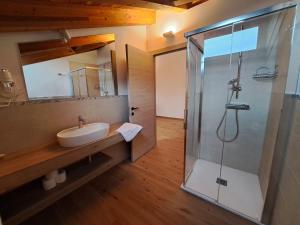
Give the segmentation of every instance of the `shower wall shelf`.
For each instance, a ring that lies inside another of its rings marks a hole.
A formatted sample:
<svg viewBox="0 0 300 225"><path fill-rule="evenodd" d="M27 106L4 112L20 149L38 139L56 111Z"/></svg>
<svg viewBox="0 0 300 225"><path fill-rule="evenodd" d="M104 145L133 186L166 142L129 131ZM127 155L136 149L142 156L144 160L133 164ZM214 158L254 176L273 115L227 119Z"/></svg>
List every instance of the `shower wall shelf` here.
<svg viewBox="0 0 300 225"><path fill-rule="evenodd" d="M273 79L277 78L278 74L278 65L276 65L275 68L274 72L270 72L270 69L269 68L265 66L259 67L256 71L256 73L252 76L254 80L255 79L258 80Z"/></svg>

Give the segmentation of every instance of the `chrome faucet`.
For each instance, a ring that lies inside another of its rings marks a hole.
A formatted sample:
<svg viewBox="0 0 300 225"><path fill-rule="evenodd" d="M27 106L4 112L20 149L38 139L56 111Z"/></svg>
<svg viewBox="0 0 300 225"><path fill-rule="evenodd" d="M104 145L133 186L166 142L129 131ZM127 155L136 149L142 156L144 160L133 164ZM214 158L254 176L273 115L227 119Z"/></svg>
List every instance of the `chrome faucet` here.
<svg viewBox="0 0 300 225"><path fill-rule="evenodd" d="M86 123L86 121L80 114L78 117L78 127L81 128L82 128L85 123Z"/></svg>

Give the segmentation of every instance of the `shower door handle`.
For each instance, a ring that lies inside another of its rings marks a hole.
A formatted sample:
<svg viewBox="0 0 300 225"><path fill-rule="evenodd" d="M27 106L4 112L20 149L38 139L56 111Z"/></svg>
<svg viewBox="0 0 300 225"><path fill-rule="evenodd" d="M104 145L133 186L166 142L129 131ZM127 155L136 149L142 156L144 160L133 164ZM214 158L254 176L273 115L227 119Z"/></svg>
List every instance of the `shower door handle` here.
<svg viewBox="0 0 300 225"><path fill-rule="evenodd" d="M187 118L188 110L186 109L184 109L184 122L183 126L186 131L187 128Z"/></svg>
<svg viewBox="0 0 300 225"><path fill-rule="evenodd" d="M198 111L199 109L198 114L198 142L200 142L201 134L201 125L202 113L201 109L202 111L202 95L199 95L199 106Z"/></svg>

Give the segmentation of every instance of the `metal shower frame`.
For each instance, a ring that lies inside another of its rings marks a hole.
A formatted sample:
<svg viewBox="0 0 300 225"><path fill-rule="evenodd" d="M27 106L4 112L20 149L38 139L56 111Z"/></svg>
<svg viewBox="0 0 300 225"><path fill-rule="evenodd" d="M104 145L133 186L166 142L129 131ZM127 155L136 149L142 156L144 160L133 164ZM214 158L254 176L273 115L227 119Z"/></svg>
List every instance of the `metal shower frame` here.
<svg viewBox="0 0 300 225"><path fill-rule="evenodd" d="M297 1L290 1L261 9L251 13L229 19L210 25L185 33L185 38L187 38L187 69L188 73L187 78L187 83L190 76L189 66L188 63L190 60L190 51L189 47L192 42L195 46L195 42L193 36L198 34L236 24L247 20L252 19L270 14L291 8L297 8L300 1L296 0ZM204 196L202 198L211 202L217 205L249 220L258 224L268 224L272 216L271 212L273 208L271 202L273 201L274 193L270 194L269 197L267 192L267 194L262 214L262 222L253 219L227 207L209 199ZM188 190L185 186L186 176L185 178L186 166L186 157L187 147L186 142L187 124L187 120L188 106L186 101L185 118L184 120L185 128L184 158L184 162L183 181L182 188L187 191L199 197L199 195L191 190ZM200 113L202 110L202 106L204 70L203 65L201 65L200 71L201 80L200 89L200 101L199 105ZM200 50L198 44L196 46L199 50L202 54L201 59L201 64L203 63L203 51L200 45ZM200 114L198 127L201 128L201 112ZM186 100L188 100L188 91L186 91ZM295 13L295 18L300 15L297 15L297 9ZM201 129L199 129L199 136L201 133ZM294 44L292 39L291 45ZM267 200L270 201L266 204Z"/></svg>

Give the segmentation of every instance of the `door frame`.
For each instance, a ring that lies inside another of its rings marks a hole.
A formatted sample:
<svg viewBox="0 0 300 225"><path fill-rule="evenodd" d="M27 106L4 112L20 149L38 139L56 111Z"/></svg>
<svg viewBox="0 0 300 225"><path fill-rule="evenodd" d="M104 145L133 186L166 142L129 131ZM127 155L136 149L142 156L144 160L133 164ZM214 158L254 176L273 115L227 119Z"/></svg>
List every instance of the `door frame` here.
<svg viewBox="0 0 300 225"><path fill-rule="evenodd" d="M184 119L184 125L183 123L184 131L184 158L183 175L182 180L183 178L183 185L185 185L185 180L186 160L186 145L187 125L187 119L188 109L187 105L188 91L187 92L188 86L188 75L189 71L188 66L188 60L189 50L188 52L189 46L189 41L178 44L169 46L168 47L159 49L151 52L151 53L155 59L156 56L159 56L179 51L186 50L186 78L185 76L186 81L185 100ZM203 55L203 49L197 42L197 41L192 38L190 38L191 41L200 51ZM156 70L156 65L154 60L154 65ZM156 80L155 79L155 84L156 84ZM155 73L155 77L156 79L156 75ZM155 90L156 88L156 86L155 85Z"/></svg>

